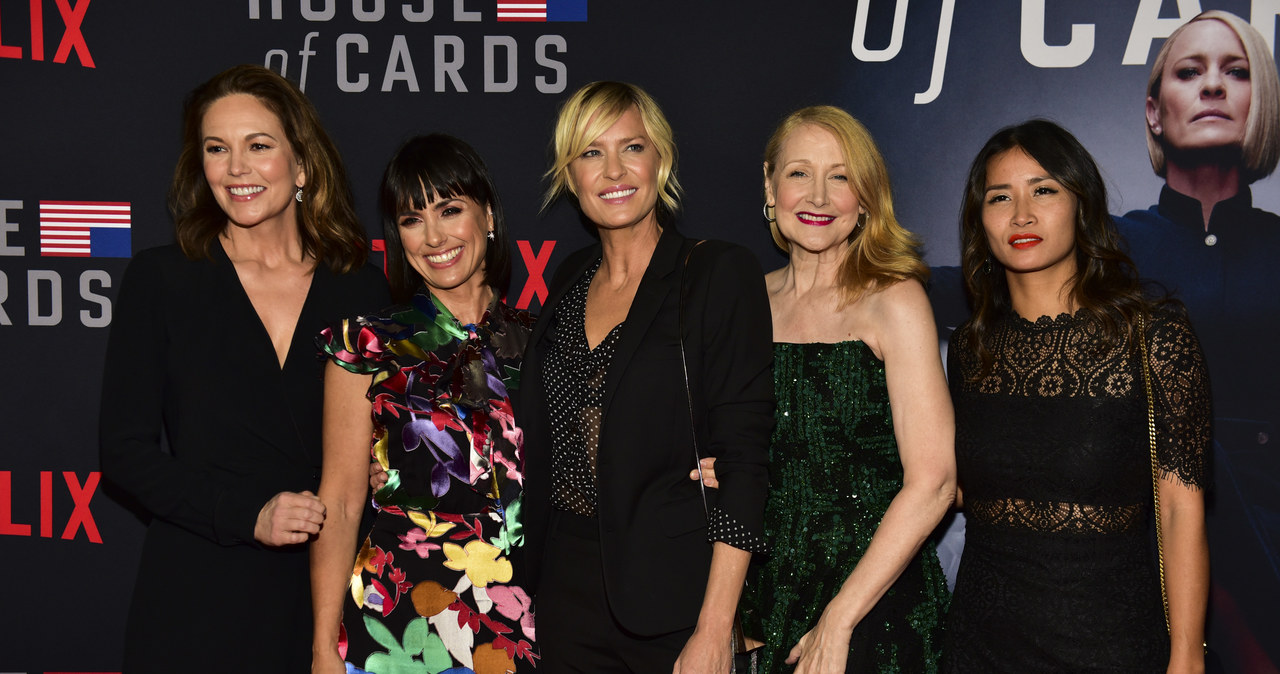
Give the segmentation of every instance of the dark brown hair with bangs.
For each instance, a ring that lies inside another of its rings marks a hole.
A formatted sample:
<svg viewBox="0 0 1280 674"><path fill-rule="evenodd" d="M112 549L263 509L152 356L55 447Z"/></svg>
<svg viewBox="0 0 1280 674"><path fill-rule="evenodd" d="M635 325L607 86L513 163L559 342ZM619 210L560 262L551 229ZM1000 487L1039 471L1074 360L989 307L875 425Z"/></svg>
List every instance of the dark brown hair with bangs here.
<svg viewBox="0 0 1280 674"><path fill-rule="evenodd" d="M463 140L444 134L432 134L411 138L398 149L385 170L380 191L380 205L387 256L387 274L394 302L406 302L422 283L422 279L405 257L397 216L405 210L421 210L441 198L468 197L492 213L495 239L487 244L484 263L485 282L500 296L505 294L511 275L509 239L502 208L491 174L477 152Z"/></svg>

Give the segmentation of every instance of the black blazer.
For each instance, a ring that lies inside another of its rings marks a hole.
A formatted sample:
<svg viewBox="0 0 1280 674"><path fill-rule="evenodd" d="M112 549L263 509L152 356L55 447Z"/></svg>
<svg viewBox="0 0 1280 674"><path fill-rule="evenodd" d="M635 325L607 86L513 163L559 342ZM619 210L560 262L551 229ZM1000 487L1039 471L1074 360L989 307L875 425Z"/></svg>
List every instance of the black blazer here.
<svg viewBox="0 0 1280 674"><path fill-rule="evenodd" d="M311 616L306 545L266 551L252 536L261 506L279 491L316 490L319 481L324 362L317 353L313 338L331 321L386 305L390 299L382 272L371 265L341 276L317 266L282 370L270 339L223 248L214 242L208 259L190 260L174 245L139 252L129 264L121 286L105 359L100 420L101 465L104 476L152 516L144 544L126 632L124 671L305 671L310 660ZM189 656L193 634L221 645L192 660ZM171 610L179 596L183 605L199 608L176 620ZM250 607L255 592L266 604L260 611ZM172 451L161 451L164 437Z"/></svg>
<svg viewBox="0 0 1280 674"><path fill-rule="evenodd" d="M763 538L763 514L768 478L768 445L773 425L772 338L768 301L760 265L748 250L726 242L707 241L694 250L685 269L684 259L694 243L668 227L662 234L627 315L606 380L598 462L599 500L597 507L606 593L616 619L628 630L641 635L663 634L695 625L703 598L711 556L704 505L696 482L687 478L695 463L679 340L681 278L685 286L684 334L701 454L717 457L716 472L722 488L707 491L712 503L757 536ZM551 431L546 395L558 382L544 382L542 357L549 345L557 305L569 287L601 256L600 244L573 253L558 269L528 347L522 370L524 403L520 422L525 432L527 533L531 579L536 586L551 520Z"/></svg>

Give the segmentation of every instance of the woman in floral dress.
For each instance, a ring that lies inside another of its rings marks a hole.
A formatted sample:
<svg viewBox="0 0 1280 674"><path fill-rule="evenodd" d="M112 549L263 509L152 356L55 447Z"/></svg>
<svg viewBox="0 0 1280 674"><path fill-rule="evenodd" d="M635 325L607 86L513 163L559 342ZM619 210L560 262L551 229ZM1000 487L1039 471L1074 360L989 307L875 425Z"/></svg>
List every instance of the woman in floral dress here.
<svg viewBox="0 0 1280 674"><path fill-rule="evenodd" d="M392 159L384 177L381 198L394 307L341 322L322 333L318 343L331 360L325 379L324 462L319 496L327 509L324 527L311 548L315 629L312 672L508 672L532 669L538 657L529 597L521 586L518 552L522 545L523 433L513 420L511 400L519 381L518 367L533 322L529 314L504 305L499 299L511 273L507 234L492 178L473 148L450 136L434 135L411 139ZM357 548L357 531L368 493L368 448L372 436L372 454L389 478L373 497L377 512L372 531Z"/></svg>

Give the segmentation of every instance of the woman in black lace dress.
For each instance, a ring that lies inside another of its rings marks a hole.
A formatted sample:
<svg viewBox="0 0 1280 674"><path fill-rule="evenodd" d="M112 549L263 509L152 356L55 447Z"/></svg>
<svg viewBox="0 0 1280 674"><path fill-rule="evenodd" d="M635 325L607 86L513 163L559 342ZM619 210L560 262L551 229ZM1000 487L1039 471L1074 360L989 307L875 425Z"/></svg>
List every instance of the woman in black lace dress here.
<svg viewBox="0 0 1280 674"><path fill-rule="evenodd" d="M1091 157L1072 135L1050 122L1036 120L1002 130L989 140L971 166L961 217L963 275L974 304L973 317L956 331L949 353L949 378L956 410L958 475L969 526L948 624L947 670L954 672L1186 672L1203 671L1203 637L1208 578L1203 491L1210 408L1203 358L1184 311L1144 296L1131 261L1119 250L1101 177ZM1156 429L1159 497L1171 632L1166 632L1157 564L1149 537L1153 496L1141 342L1145 340Z"/></svg>

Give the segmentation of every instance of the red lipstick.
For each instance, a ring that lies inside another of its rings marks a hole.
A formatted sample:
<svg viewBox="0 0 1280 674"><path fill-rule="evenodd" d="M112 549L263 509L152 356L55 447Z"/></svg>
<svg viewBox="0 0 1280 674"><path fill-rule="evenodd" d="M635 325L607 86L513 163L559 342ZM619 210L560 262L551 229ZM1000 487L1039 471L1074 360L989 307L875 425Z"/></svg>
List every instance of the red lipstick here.
<svg viewBox="0 0 1280 674"><path fill-rule="evenodd" d="M835 218L834 216L815 213L804 211L796 212L796 218L803 224L813 226L825 226L831 224Z"/></svg>
<svg viewBox="0 0 1280 674"><path fill-rule="evenodd" d="M1042 242L1042 238L1034 234L1028 233L1018 233L1010 236L1008 240L1009 245L1019 250L1028 249Z"/></svg>

